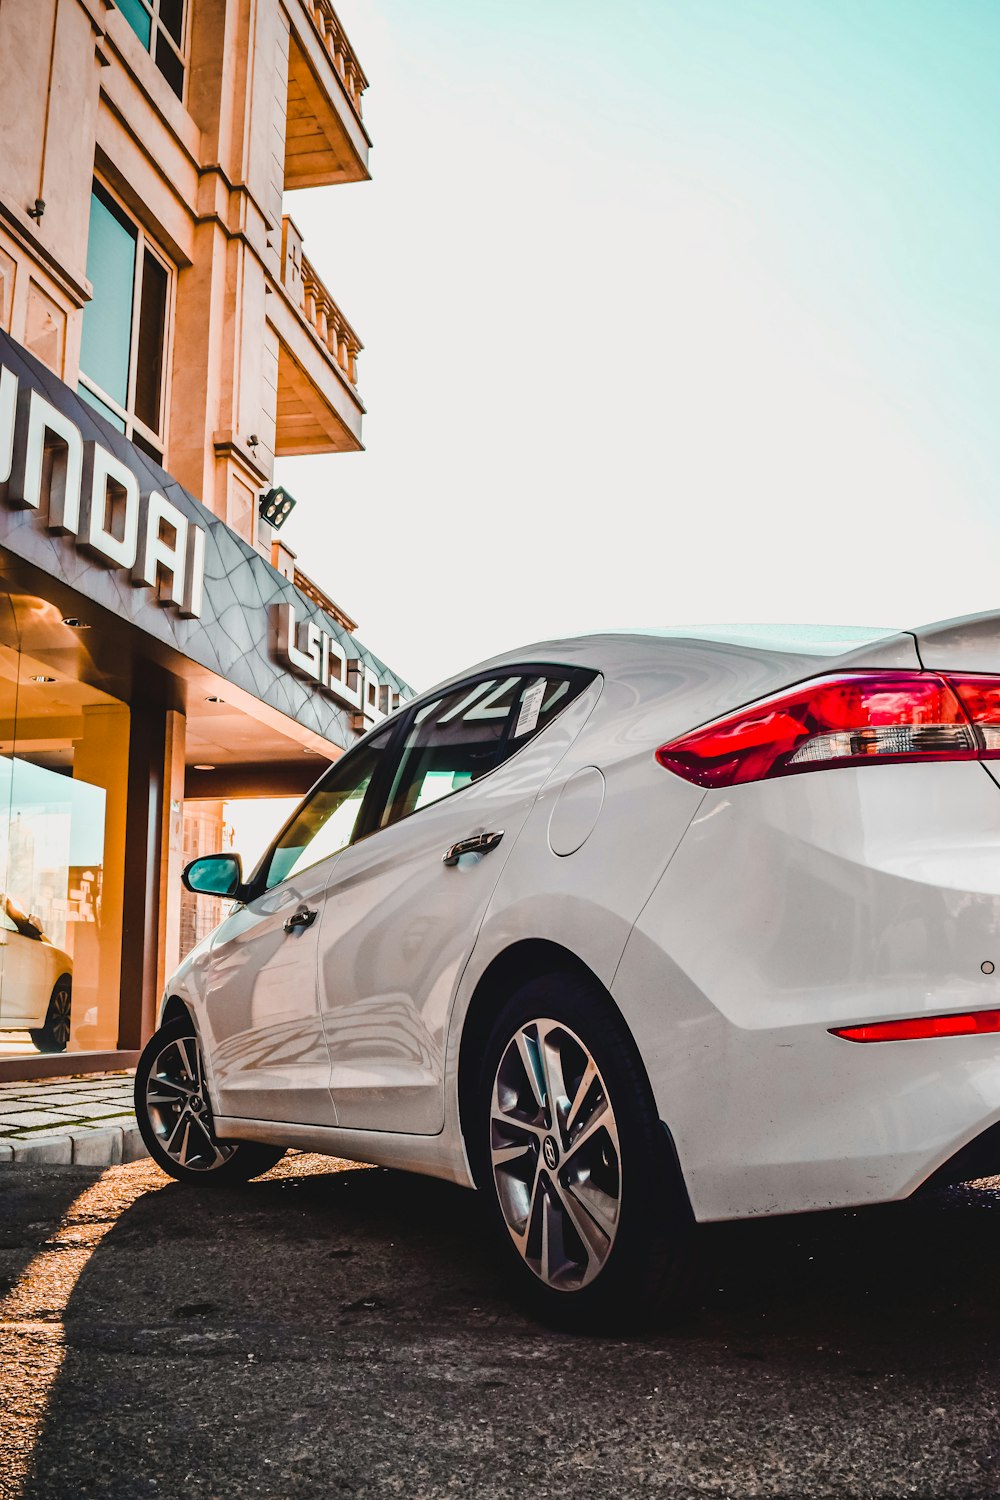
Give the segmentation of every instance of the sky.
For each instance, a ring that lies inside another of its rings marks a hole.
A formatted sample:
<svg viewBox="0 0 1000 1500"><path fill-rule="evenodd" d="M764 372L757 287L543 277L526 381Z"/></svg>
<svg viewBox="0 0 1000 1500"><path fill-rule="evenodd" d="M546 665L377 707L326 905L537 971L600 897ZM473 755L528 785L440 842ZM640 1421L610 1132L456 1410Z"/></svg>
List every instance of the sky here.
<svg viewBox="0 0 1000 1500"><path fill-rule="evenodd" d="M365 453L281 461L277 476L300 501L283 533L304 567L359 623L358 638L418 688L517 644L608 627L775 621L903 626L999 606L1000 474L1000 194L1000 7L992 0L384 0L337 0L338 11L370 80L363 113L373 139L372 182L289 194L285 205L304 234L306 252L360 336Z"/></svg>

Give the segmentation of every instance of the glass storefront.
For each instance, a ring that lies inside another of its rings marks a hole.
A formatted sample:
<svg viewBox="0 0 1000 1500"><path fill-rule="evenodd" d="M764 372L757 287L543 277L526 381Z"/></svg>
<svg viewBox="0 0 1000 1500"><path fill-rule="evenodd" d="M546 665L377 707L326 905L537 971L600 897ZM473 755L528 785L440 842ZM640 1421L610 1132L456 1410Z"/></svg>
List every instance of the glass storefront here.
<svg viewBox="0 0 1000 1500"><path fill-rule="evenodd" d="M184 864L207 853L236 852L242 857L244 872L250 872L300 800L280 797L226 800L186 799L184 807ZM183 956L213 930L229 910L232 902L223 898L195 894L185 889L181 898L180 952Z"/></svg>
<svg viewBox="0 0 1000 1500"><path fill-rule="evenodd" d="M33 597L0 592L0 1058L116 1048L121 972L123 878L129 720L128 706L80 677L87 650L52 605Z"/></svg>
<svg viewBox="0 0 1000 1500"><path fill-rule="evenodd" d="M258 849L283 821L282 802L304 794L323 765L407 696L407 685L361 645L323 598L304 590L157 466L163 394L135 374L161 370L154 347L165 299L164 265L120 204L95 190L95 236L114 241L130 280L133 336L126 390L121 359L83 317L82 400L0 330L0 465L9 471L0 488L0 1072L6 1078L54 1075L75 1054L82 1072L130 1065L153 1028L164 986L183 954L218 921L225 903L200 904L180 887L184 858L232 842L252 868ZM116 417L102 420L94 401Z"/></svg>

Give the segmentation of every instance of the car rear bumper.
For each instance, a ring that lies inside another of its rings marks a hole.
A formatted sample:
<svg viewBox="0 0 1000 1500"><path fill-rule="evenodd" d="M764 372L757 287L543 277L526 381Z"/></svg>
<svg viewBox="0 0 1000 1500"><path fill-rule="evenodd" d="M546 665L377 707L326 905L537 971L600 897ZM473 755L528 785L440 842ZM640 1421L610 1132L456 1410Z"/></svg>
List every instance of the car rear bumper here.
<svg viewBox="0 0 1000 1500"><path fill-rule="evenodd" d="M671 1129L697 1218L708 1220L856 1205L905 1197L1000 1119L1000 1035L859 1044L833 1037L828 1028L873 1020L1000 1006L1000 793L981 765L969 764L870 767L807 774L709 794L632 932L612 987L643 1055L662 1117Z"/></svg>

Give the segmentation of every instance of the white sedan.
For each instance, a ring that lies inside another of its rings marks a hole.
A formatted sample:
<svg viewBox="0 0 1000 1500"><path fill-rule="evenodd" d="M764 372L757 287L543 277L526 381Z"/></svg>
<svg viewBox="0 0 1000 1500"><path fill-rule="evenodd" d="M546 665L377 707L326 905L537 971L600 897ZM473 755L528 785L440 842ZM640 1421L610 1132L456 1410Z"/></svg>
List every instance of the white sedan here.
<svg viewBox="0 0 1000 1500"><path fill-rule="evenodd" d="M42 1052L64 1052L69 1044L72 1006L72 961L69 955L52 944L42 931L36 919L24 912L10 899L0 894L0 1027L5 1030L28 1030L35 1047Z"/></svg>
<svg viewBox="0 0 1000 1500"><path fill-rule="evenodd" d="M644 1316L682 1288L695 1223L903 1199L930 1179L1000 1168L1000 616L986 616L901 633L797 630L616 633L543 643L493 659L406 704L327 771L249 876L230 854L198 859L184 872L189 888L233 897L232 913L174 974L135 1080L138 1118L153 1158L181 1181L224 1181L262 1173L288 1145L435 1175L481 1190L524 1290L546 1317L586 1326Z"/></svg>

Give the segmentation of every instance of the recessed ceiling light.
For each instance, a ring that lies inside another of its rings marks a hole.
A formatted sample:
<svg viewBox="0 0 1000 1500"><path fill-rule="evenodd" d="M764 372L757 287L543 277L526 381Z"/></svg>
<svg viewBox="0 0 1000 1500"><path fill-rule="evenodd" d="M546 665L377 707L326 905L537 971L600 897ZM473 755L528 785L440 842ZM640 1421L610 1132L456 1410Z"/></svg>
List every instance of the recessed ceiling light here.
<svg viewBox="0 0 1000 1500"><path fill-rule="evenodd" d="M62 623L70 628L82 630L92 628L86 623L78 617L71 615L62 618Z"/></svg>
<svg viewBox="0 0 1000 1500"><path fill-rule="evenodd" d="M56 681L55 677L42 674L34 674L30 679L32 682L40 684L50 684Z"/></svg>
<svg viewBox="0 0 1000 1500"><path fill-rule="evenodd" d="M206 698L206 702L213 704L222 704L225 700L217 695L211 695Z"/></svg>
<svg viewBox="0 0 1000 1500"><path fill-rule="evenodd" d="M193 769L197 771L210 772L215 770L215 766L212 764L204 764L194 764Z"/></svg>

